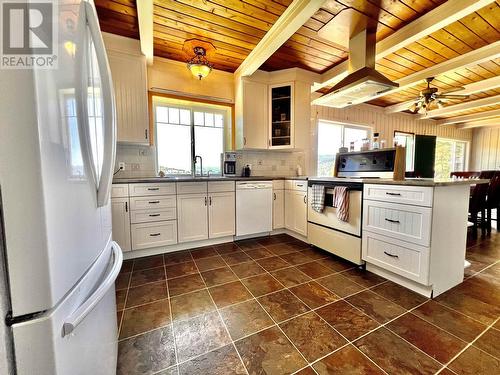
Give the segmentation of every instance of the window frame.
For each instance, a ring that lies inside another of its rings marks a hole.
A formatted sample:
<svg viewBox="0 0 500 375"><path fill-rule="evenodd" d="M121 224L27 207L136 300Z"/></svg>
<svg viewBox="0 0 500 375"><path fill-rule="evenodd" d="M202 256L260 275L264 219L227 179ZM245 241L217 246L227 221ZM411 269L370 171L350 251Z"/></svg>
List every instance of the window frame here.
<svg viewBox="0 0 500 375"><path fill-rule="evenodd" d="M436 147L437 149L437 144L440 140L443 141L452 143L451 158L449 162L450 166L450 172L461 172L454 169L455 164L456 152L456 147L457 143L462 143L465 147L463 165L463 171L466 171L468 168L469 162L470 142L466 140L456 139L436 136ZM442 178L448 178L448 176ZM434 166L435 168L435 163Z"/></svg>
<svg viewBox="0 0 500 375"><path fill-rule="evenodd" d="M319 151L318 145L319 141L319 131L320 123L324 123L334 125L341 126L341 147L349 147L349 145L345 146L344 144L345 140L345 130L346 128L359 130L363 130L367 131L367 137L371 138L373 132L373 128L371 126L367 125L353 123L337 121L321 119L318 119L316 127L317 131L316 132L316 147L315 158L316 162L315 163L316 173L318 173ZM338 149L335 153L335 156L338 152ZM334 163L335 165L335 158Z"/></svg>
<svg viewBox="0 0 500 375"><path fill-rule="evenodd" d="M155 97L166 99L169 98L158 95L152 95L151 98L152 120L152 125L154 133L155 145L155 168L159 171L158 150L159 139L158 136L158 123L183 126L188 126L190 129L190 143L191 169L191 173L179 174L165 174L170 177L189 176L194 176L196 173L196 160L195 127L205 127L203 126L194 124L194 112L209 112L215 114L219 114L223 116L223 127L217 127L213 126L213 128L222 129L222 152L225 152L225 135L228 118L231 114L226 110L211 107L209 103L202 103L195 101L174 98L173 100L186 101L185 105L174 103L155 101ZM188 110L190 113L190 125L166 123L157 121L157 107L176 108L180 110ZM223 174L222 169L219 173L210 173L210 175L218 176Z"/></svg>

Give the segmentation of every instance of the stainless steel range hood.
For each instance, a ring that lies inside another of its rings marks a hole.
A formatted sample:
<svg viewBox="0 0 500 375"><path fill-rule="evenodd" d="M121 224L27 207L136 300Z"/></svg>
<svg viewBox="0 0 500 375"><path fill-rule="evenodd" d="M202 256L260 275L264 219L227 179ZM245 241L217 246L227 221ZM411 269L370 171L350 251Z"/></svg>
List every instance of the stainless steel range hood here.
<svg viewBox="0 0 500 375"><path fill-rule="evenodd" d="M371 100L377 94L399 87L399 85L389 79L379 72L375 70L375 32L369 32L366 28L349 39L349 75L340 81L321 97L313 101L314 104L329 106L339 108L361 103Z"/></svg>

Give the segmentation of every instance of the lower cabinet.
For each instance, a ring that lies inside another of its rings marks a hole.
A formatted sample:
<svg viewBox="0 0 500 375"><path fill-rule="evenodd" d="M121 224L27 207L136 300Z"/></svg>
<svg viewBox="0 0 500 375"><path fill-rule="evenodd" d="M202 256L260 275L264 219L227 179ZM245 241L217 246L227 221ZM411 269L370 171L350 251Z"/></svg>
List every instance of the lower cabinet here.
<svg viewBox="0 0 500 375"><path fill-rule="evenodd" d="M304 236L307 236L307 192L301 191L289 190L285 190L285 228L295 232Z"/></svg>
<svg viewBox="0 0 500 375"><path fill-rule="evenodd" d="M189 194L177 196L178 226L179 242L186 242L204 240L211 238L216 238L235 235L235 191L231 192L220 192L205 194Z"/></svg>
<svg viewBox="0 0 500 375"><path fill-rule="evenodd" d="M274 190L273 193L273 229L279 229L285 227L285 197L284 190Z"/></svg>
<svg viewBox="0 0 500 375"><path fill-rule="evenodd" d="M112 226L113 240L118 243L122 250L123 251L131 251L131 229L130 224L129 201L129 197L126 198L115 198L111 199L112 221Z"/></svg>
<svg viewBox="0 0 500 375"><path fill-rule="evenodd" d="M132 245L134 250L144 249L152 247L165 246L172 245L177 243L177 223L174 219L169 221L155 222L150 223L132 224L131 228L131 232Z"/></svg>
<svg viewBox="0 0 500 375"><path fill-rule="evenodd" d="M212 238L231 236L235 234L235 192L220 192L218 193L210 193L209 198L208 215L209 237Z"/></svg>
<svg viewBox="0 0 500 375"><path fill-rule="evenodd" d="M186 242L203 240L208 239L208 199L207 194L186 194L177 196L178 237L178 242Z"/></svg>

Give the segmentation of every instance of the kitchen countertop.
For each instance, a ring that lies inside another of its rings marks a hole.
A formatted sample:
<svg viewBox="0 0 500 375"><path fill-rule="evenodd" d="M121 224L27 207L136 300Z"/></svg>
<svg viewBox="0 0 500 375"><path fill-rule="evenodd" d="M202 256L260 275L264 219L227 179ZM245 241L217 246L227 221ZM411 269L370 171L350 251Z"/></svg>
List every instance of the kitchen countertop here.
<svg viewBox="0 0 500 375"><path fill-rule="evenodd" d="M193 182L216 181L258 181L281 180L289 179L292 180L307 180L308 176L252 176L248 177L236 176L224 176L202 177L142 177L120 178L113 178L113 184L128 183L146 183L169 182Z"/></svg>
<svg viewBox="0 0 500 375"><path fill-rule="evenodd" d="M391 179L377 178L353 178L331 177L309 177L308 181L349 182L355 182L369 184L405 185L406 186L422 186L433 187L446 186L467 185L471 185L489 183L489 179L465 179L461 180L443 179L411 178L399 181Z"/></svg>

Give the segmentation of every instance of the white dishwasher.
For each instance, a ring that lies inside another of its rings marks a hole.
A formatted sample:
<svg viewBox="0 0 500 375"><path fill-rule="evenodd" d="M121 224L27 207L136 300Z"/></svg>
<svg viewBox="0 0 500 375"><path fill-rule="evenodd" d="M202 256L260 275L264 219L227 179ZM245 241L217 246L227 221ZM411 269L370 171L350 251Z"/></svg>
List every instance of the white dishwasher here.
<svg viewBox="0 0 500 375"><path fill-rule="evenodd" d="M273 204L272 185L272 181L236 181L236 236L242 236L272 231L272 208Z"/></svg>

